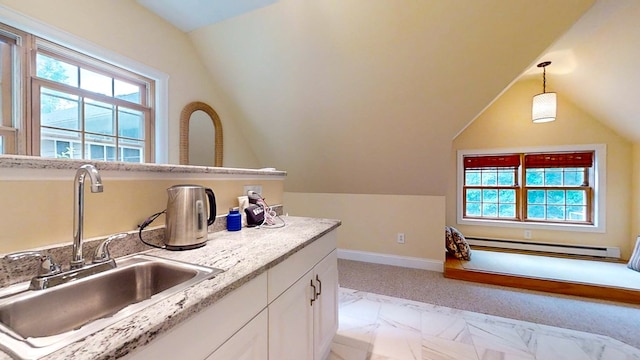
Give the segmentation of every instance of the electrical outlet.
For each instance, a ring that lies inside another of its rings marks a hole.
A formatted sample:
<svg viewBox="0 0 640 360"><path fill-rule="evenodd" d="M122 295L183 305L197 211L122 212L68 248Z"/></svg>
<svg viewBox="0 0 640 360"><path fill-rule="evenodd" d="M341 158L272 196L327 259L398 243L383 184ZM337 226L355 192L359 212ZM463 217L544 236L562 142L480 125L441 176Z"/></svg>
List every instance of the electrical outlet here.
<svg viewBox="0 0 640 360"><path fill-rule="evenodd" d="M397 243L402 244L406 243L405 242L405 234L403 233L397 233Z"/></svg>
<svg viewBox="0 0 640 360"><path fill-rule="evenodd" d="M247 195L248 191L253 191L257 193L258 194L262 195L262 185L245 185L244 188L244 195Z"/></svg>
<svg viewBox="0 0 640 360"><path fill-rule="evenodd" d="M530 230L524 230L524 238L527 239L531 239L532 237L532 231Z"/></svg>

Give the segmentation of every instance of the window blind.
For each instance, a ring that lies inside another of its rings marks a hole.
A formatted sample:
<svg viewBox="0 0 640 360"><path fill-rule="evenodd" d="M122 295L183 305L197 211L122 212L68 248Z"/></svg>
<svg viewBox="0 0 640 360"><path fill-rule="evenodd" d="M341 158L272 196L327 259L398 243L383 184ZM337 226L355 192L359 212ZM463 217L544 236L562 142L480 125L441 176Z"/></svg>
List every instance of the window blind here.
<svg viewBox="0 0 640 360"><path fill-rule="evenodd" d="M517 168L520 164L520 154L511 154L507 155L475 156L464 156L464 168L467 169L499 168Z"/></svg>

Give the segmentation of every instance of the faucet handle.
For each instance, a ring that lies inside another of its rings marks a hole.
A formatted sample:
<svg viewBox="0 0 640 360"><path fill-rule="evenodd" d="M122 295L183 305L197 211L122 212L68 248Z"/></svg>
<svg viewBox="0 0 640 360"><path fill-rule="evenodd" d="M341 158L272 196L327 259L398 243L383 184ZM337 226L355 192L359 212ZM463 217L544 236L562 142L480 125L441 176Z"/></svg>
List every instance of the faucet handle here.
<svg viewBox="0 0 640 360"><path fill-rule="evenodd" d="M25 251L7 255L6 258L11 261L20 260L26 258L38 258L40 261L40 265L38 269L37 277L41 277L53 275L60 273L61 269L60 265L56 263L50 255L46 255L42 253L35 251Z"/></svg>
<svg viewBox="0 0 640 360"><path fill-rule="evenodd" d="M96 264L97 263L101 263L110 261L111 259L109 251L109 245L112 241L117 239L121 239L127 236L127 233L121 233L110 236L105 240L95 249L93 258L92 263Z"/></svg>

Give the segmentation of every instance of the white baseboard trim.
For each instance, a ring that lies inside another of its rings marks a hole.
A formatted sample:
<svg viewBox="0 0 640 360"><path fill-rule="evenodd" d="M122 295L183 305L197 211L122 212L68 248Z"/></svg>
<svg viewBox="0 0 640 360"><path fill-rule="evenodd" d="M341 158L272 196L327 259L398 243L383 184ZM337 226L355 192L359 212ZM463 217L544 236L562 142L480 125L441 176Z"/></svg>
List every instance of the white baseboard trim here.
<svg viewBox="0 0 640 360"><path fill-rule="evenodd" d="M433 271L443 272L444 268L444 262L439 260L393 255L378 253L353 250L339 249L337 254L339 259L351 260L365 262L388 265Z"/></svg>

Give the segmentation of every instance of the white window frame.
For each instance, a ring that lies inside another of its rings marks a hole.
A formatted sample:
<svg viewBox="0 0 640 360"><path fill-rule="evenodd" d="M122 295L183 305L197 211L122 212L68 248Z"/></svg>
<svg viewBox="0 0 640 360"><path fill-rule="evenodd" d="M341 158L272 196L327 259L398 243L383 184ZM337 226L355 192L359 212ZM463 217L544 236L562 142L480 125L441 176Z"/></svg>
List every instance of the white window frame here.
<svg viewBox="0 0 640 360"><path fill-rule="evenodd" d="M0 5L0 21L8 25L68 48L88 55L100 60L142 75L155 81L155 114L155 127L154 131L155 137L154 149L155 157L155 163L168 163L169 142L168 137L168 87L169 75L151 67L94 44L86 40L26 16L4 6Z"/></svg>
<svg viewBox="0 0 640 360"><path fill-rule="evenodd" d="M514 228L587 232L602 233L606 232L606 144L588 144L582 145L548 146L471 150L457 150L456 181L456 220L458 225L469 225ZM510 153L540 153L563 152L578 152L581 151L594 151L593 184L594 193L593 206L593 224L573 224L545 223L487 219L464 219L463 214L463 200L462 196L464 183L464 156L473 155L496 155Z"/></svg>

